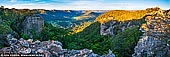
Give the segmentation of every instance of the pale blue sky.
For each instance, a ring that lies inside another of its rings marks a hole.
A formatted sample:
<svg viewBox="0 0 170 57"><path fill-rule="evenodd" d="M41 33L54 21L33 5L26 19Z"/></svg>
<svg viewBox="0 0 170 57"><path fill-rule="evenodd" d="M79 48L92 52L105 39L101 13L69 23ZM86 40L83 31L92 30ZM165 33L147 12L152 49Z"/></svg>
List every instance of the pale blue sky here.
<svg viewBox="0 0 170 57"><path fill-rule="evenodd" d="M37 9L54 9L63 10L61 9L68 10L114 10L119 9L126 10L130 10L145 9L147 8L159 6L160 7L163 9L170 9L170 0L0 0L0 5L3 6L10 8L22 8Z"/></svg>

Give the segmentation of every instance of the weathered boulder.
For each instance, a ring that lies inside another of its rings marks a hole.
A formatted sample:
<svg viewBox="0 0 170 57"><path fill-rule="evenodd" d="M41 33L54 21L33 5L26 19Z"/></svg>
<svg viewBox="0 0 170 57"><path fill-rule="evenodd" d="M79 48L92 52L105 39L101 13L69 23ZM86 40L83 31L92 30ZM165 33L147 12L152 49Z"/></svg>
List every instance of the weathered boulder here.
<svg viewBox="0 0 170 57"><path fill-rule="evenodd" d="M37 52L39 53L43 53L45 51L42 49L38 49Z"/></svg>
<svg viewBox="0 0 170 57"><path fill-rule="evenodd" d="M6 38L9 44L11 45L15 45L17 43L17 39L12 36L11 34L7 34L7 38Z"/></svg>
<svg viewBox="0 0 170 57"><path fill-rule="evenodd" d="M17 39L15 38L11 38L13 39L9 39L9 44L14 45L17 43Z"/></svg>
<svg viewBox="0 0 170 57"><path fill-rule="evenodd" d="M21 48L20 53L25 54L30 54L31 52L31 48Z"/></svg>
<svg viewBox="0 0 170 57"><path fill-rule="evenodd" d="M21 46L25 47L29 47L29 45L28 41L27 41L22 38L20 38L19 42L21 45Z"/></svg>
<svg viewBox="0 0 170 57"><path fill-rule="evenodd" d="M105 57L115 57L115 56L110 49L109 52Z"/></svg>

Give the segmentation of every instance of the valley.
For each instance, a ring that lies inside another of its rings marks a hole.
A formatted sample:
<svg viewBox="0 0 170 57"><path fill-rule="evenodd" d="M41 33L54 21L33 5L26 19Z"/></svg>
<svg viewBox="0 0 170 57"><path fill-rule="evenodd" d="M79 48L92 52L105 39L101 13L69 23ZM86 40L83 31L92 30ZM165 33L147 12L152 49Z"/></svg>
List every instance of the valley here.
<svg viewBox="0 0 170 57"><path fill-rule="evenodd" d="M46 13L44 14L40 14L40 16L42 16L46 22L47 21L49 23L50 23L54 26L58 26L64 28L68 28L78 26L84 23L85 22L89 22L87 21L92 22L94 21L96 17L105 12L104 10L103 13L101 9L101 12L91 11L88 12L88 10L84 11L86 10L72 10L68 11L60 10L50 10L52 11L48 10L45 10Z"/></svg>
<svg viewBox="0 0 170 57"><path fill-rule="evenodd" d="M170 16L170 10L163 10L159 7L149 8L141 10L56 10L34 9L11 9L5 8L1 5L0 10L0 52L6 53L21 54L40 54L38 53L44 54L48 57L101 57L144 57L142 56L150 57L148 56L154 57L154 56L158 57L162 57L169 56L170 52L169 41L169 32L170 26L169 22Z"/></svg>

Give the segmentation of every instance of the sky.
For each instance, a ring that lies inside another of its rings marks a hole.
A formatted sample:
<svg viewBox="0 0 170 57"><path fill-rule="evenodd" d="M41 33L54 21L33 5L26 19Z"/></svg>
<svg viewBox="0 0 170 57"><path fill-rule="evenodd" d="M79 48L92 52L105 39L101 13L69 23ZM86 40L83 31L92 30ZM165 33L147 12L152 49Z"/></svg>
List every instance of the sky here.
<svg viewBox="0 0 170 57"><path fill-rule="evenodd" d="M63 10L143 10L147 8L156 7L156 6L161 8L165 10L170 9L170 0L0 0L0 6L3 6L7 8L11 8L24 9L45 9L52 10L50 9Z"/></svg>

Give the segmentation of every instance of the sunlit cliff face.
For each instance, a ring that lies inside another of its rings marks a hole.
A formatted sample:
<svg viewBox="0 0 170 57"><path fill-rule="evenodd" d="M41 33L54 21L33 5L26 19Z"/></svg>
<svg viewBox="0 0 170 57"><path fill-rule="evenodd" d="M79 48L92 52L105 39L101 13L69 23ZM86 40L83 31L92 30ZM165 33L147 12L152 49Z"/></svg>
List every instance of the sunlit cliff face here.
<svg viewBox="0 0 170 57"><path fill-rule="evenodd" d="M123 22L129 20L139 19L143 18L146 14L146 10L135 10L137 11L133 10L135 11L131 10L133 11L121 10L112 10L114 11L110 11L104 14L103 14L97 18L96 17L96 21L100 22L101 23L105 23L111 20L114 20Z"/></svg>

